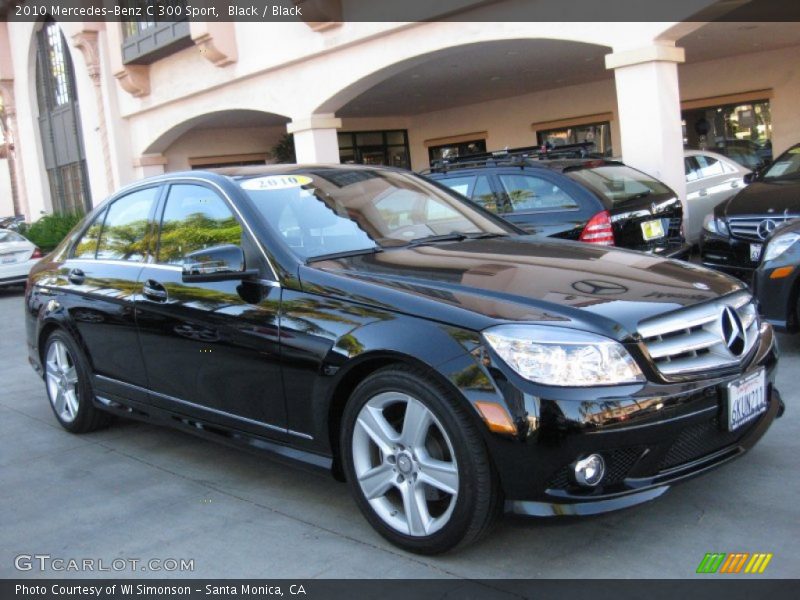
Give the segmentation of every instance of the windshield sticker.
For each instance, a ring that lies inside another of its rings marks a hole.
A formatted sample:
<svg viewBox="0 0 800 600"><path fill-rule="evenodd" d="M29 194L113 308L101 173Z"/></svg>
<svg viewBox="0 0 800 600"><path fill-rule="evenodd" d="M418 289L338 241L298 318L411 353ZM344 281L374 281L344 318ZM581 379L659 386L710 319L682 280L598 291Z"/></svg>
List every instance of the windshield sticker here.
<svg viewBox="0 0 800 600"><path fill-rule="evenodd" d="M311 184L312 180L310 177L302 175L278 175L274 176L259 177L246 180L241 183L242 188L248 190L275 190L295 188Z"/></svg>

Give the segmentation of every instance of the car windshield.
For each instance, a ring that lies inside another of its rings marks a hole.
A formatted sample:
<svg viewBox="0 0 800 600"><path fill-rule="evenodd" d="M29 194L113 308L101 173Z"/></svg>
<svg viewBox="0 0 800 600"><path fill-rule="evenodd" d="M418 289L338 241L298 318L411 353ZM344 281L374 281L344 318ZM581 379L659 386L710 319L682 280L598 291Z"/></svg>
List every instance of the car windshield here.
<svg viewBox="0 0 800 600"><path fill-rule="evenodd" d="M355 168L310 168L287 173L238 178L238 183L270 225L301 258L312 259L339 254L380 251L387 248L515 233L513 228L447 191L413 174L397 171Z"/></svg>
<svg viewBox="0 0 800 600"><path fill-rule="evenodd" d="M11 231L0 231L0 243L13 242L20 242L25 240L21 236Z"/></svg>
<svg viewBox="0 0 800 600"><path fill-rule="evenodd" d="M653 195L661 195L672 194L671 190L663 183L643 173L625 165L605 165L589 168L579 167L564 171L568 176L610 200L615 205L637 198Z"/></svg>
<svg viewBox="0 0 800 600"><path fill-rule="evenodd" d="M779 157L765 172L763 178L765 179L796 178L800 177L800 145L791 148Z"/></svg>

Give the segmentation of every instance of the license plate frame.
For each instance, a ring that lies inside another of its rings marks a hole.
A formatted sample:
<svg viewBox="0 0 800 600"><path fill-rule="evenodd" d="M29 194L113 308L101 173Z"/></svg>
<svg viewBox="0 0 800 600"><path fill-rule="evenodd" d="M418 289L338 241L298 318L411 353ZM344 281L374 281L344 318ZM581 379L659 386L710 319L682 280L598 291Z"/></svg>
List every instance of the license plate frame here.
<svg viewBox="0 0 800 600"><path fill-rule="evenodd" d="M640 224L644 240L649 241L662 238L666 235L662 219L654 219L645 221Z"/></svg>
<svg viewBox="0 0 800 600"><path fill-rule="evenodd" d="M727 431L736 431L746 424L752 421L767 410L768 406L766 375L766 370L762 367L735 380L728 383L726 387L725 402L726 426Z"/></svg>
<svg viewBox="0 0 800 600"><path fill-rule="evenodd" d="M763 250L763 244L757 243L751 243L749 246L749 253L751 262L756 263L760 262L761 257Z"/></svg>

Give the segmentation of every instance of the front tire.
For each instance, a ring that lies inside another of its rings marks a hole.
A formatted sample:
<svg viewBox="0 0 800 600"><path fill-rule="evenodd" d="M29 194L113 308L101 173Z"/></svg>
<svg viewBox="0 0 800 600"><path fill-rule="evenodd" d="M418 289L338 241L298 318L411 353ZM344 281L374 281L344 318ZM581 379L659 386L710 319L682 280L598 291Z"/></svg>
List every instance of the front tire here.
<svg viewBox="0 0 800 600"><path fill-rule="evenodd" d="M65 332L56 331L47 338L44 353L44 376L46 388L51 407L60 425L72 433L86 433L106 426L110 420L110 415L99 410L91 403L94 396L90 376L91 372L86 359L72 337Z"/></svg>
<svg viewBox="0 0 800 600"><path fill-rule="evenodd" d="M370 523L383 537L403 549L422 554L437 554L475 541L489 530L499 514L501 493L482 438L473 419L452 392L420 369L404 366L394 366L377 371L362 382L353 393L342 417L341 454L349 487L360 509Z"/></svg>

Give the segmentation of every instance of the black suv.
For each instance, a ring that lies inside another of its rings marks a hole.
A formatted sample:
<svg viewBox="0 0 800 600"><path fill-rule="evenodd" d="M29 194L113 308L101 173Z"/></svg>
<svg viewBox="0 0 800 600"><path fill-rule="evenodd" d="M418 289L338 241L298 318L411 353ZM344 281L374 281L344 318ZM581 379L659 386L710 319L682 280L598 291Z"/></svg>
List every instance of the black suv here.
<svg viewBox="0 0 800 600"><path fill-rule="evenodd" d="M110 415L141 419L303 463L344 478L367 520L390 541L412 551L434 554L479 538L503 510L530 515L588 514L626 507L661 496L671 484L732 460L756 443L783 409L774 381L778 357L771 327L758 319L752 297L739 280L690 264L613 248L520 235L513 226L455 193L406 171L374 168L276 165L207 172L175 173L135 183L96 208L68 238L31 270L25 298L29 361L43 377L55 417L66 430L81 434L106 424Z"/></svg>
<svg viewBox="0 0 800 600"><path fill-rule="evenodd" d="M749 185L733 197L717 206L705 219L700 243L702 262L705 266L715 268L749 280L760 263L764 246L769 237L779 225L800 218L800 144L796 144L785 152L770 166L745 176L745 180Z"/></svg>
<svg viewBox="0 0 800 600"><path fill-rule="evenodd" d="M427 177L441 183L504 218L529 233L605 245L613 245L674 258L685 258L691 251L682 234L682 205L676 194L663 183L620 162L586 155L582 143L554 149L523 148L465 156L436 162L431 169L421 172Z"/></svg>

